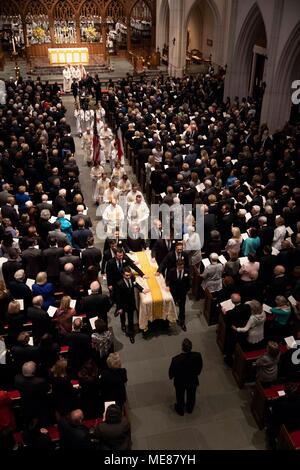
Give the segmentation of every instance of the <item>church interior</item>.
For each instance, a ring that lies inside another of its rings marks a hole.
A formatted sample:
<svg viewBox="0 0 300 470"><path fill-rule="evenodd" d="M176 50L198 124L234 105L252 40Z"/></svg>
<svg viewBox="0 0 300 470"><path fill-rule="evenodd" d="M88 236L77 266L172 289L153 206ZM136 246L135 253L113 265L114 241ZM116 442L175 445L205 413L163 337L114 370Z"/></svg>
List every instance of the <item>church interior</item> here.
<svg viewBox="0 0 300 470"><path fill-rule="evenodd" d="M0 11L0 449L96 449L105 451L300 450L300 367L297 352L300 336L300 127L300 89L300 1L289 0L1 0ZM158 228L158 240L153 235L162 217L153 218L154 205L167 205L171 232ZM176 236L176 209L180 211L180 236ZM201 223L196 224L197 206L201 207Z"/></svg>

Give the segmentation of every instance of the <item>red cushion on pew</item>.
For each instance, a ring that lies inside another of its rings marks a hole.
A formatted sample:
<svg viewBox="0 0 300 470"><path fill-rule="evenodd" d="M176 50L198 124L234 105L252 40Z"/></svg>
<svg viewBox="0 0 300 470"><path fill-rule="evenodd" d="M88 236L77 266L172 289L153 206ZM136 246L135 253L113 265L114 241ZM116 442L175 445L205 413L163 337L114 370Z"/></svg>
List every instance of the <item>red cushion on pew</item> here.
<svg viewBox="0 0 300 470"><path fill-rule="evenodd" d="M295 448L300 448L300 430L295 430L297 431L289 432L289 435L293 443Z"/></svg>
<svg viewBox="0 0 300 470"><path fill-rule="evenodd" d="M15 400L20 399L20 394L18 390L11 390L13 391L9 391L7 392L11 400Z"/></svg>
<svg viewBox="0 0 300 470"><path fill-rule="evenodd" d="M67 353L69 349L69 346L62 346L60 350L60 353Z"/></svg>
<svg viewBox="0 0 300 470"><path fill-rule="evenodd" d="M267 388L264 389L264 394L265 398L269 400L278 398L279 397L278 392L284 390L285 385L283 384L280 384Z"/></svg>
<svg viewBox="0 0 300 470"><path fill-rule="evenodd" d="M258 350L245 352L244 353L246 360L253 360L257 359L263 355L266 351L266 349L262 349Z"/></svg>
<svg viewBox="0 0 300 470"><path fill-rule="evenodd" d="M59 434L57 426L51 426L47 428L49 435L49 436L52 441L56 441L59 440Z"/></svg>

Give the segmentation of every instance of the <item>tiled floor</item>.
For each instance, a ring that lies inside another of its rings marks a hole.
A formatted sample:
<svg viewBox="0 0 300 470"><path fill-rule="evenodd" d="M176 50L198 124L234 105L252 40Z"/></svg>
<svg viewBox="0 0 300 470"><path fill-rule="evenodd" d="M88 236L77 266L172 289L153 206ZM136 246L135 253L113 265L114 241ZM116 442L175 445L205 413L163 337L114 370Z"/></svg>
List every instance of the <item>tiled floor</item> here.
<svg viewBox="0 0 300 470"><path fill-rule="evenodd" d="M162 331L149 340L144 340L141 334L137 334L135 344L131 344L121 331L119 320L112 315L110 323L116 338L116 345L128 374L128 396L134 449L163 449L167 450L186 449L265 449L264 433L259 431L250 412L249 401L249 390L240 391L234 381L230 370L224 365L222 356L216 344L216 327L208 327L201 313L201 302L189 300L187 306L187 333L182 332L177 326L169 333ZM180 352L183 337L191 338L195 350L202 352L204 365L197 394L197 404L193 414L180 417L172 409L175 399L174 389L168 377L168 370L172 356ZM82 187L91 217L95 220L95 207L91 201L89 173L89 169L82 165L83 157L80 148L80 140L76 137L76 156L80 169ZM71 97L65 97L64 102L68 110L67 121L73 123L73 101ZM133 177L128 167L129 176Z"/></svg>

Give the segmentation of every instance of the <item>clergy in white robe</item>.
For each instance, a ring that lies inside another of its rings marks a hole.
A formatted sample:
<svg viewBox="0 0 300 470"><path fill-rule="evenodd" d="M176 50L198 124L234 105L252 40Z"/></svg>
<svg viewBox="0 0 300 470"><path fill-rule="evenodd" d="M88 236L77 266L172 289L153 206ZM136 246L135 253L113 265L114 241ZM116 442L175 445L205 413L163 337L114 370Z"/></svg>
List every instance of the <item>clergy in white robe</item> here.
<svg viewBox="0 0 300 470"><path fill-rule="evenodd" d="M100 178L97 180L94 194L93 198L94 200L97 204L101 204L103 201L103 196L106 189L109 188L110 179L108 178L106 173L103 173L101 178Z"/></svg>
<svg viewBox="0 0 300 470"><path fill-rule="evenodd" d="M84 162L88 165L90 165L93 159L93 134L90 128L87 128L86 132L83 133L82 140L82 148L84 151Z"/></svg>
<svg viewBox="0 0 300 470"><path fill-rule="evenodd" d="M71 74L70 67L67 65L66 65L63 71L63 89L64 93L68 93L71 92L72 77Z"/></svg>
<svg viewBox="0 0 300 470"><path fill-rule="evenodd" d="M121 228L123 224L124 220L124 213L120 205L118 205L116 200L112 199L111 201L104 211L102 216L105 227L107 234L108 237L111 237L115 232L118 227L121 233L122 232Z"/></svg>
<svg viewBox="0 0 300 470"><path fill-rule="evenodd" d="M112 148L113 134L111 130L106 123L104 125L100 133L101 144L104 148L104 150L106 161L110 161L111 152Z"/></svg>
<svg viewBox="0 0 300 470"><path fill-rule="evenodd" d="M141 232L146 237L148 233L148 221L150 213L149 209L146 203L139 194L138 196L137 194L135 202L131 203L129 207L127 216L129 224L135 224L140 226Z"/></svg>

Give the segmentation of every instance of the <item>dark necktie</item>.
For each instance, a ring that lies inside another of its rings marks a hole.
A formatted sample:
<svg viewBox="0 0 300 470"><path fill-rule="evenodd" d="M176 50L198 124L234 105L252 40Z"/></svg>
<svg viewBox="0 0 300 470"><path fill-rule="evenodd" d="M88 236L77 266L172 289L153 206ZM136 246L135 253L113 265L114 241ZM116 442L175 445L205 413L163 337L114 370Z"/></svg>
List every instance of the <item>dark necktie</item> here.
<svg viewBox="0 0 300 470"><path fill-rule="evenodd" d="M120 260L118 263L118 268L120 272L122 269L122 265Z"/></svg>

